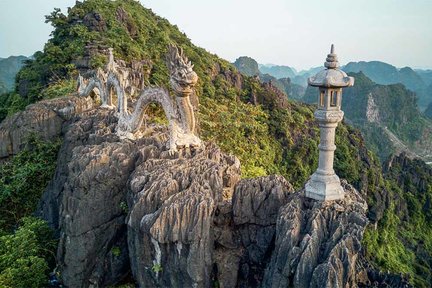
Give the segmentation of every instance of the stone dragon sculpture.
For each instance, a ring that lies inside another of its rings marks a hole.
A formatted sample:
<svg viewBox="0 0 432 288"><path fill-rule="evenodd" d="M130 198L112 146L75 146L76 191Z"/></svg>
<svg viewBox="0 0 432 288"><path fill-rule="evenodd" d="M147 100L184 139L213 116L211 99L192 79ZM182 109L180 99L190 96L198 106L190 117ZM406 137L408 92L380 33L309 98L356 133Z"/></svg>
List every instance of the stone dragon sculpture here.
<svg viewBox="0 0 432 288"><path fill-rule="evenodd" d="M195 118L193 108L190 101L190 97L198 80L198 76L193 70L193 65L184 54L182 49L170 44L166 59L170 74L170 85L175 94L175 100L171 97L167 89L159 87L149 87L144 89L140 94L135 104L135 109L131 112L127 108L128 102L124 87L127 85L128 71L119 71L113 57L112 48L109 51L109 61L105 68L106 72L99 68L90 79L86 80L80 75L78 78L78 94L81 96L87 96L93 91L100 96L102 103L101 107L111 108L115 107L112 102L112 88L116 93L118 101L117 114L119 119L116 131L117 135L122 139L129 139L134 140L141 137L140 129L144 121L145 111L149 104L153 103L157 103L161 105L169 122L169 135L168 148L171 153L175 152L180 147L199 147L202 143L200 139L194 134L195 126Z"/></svg>

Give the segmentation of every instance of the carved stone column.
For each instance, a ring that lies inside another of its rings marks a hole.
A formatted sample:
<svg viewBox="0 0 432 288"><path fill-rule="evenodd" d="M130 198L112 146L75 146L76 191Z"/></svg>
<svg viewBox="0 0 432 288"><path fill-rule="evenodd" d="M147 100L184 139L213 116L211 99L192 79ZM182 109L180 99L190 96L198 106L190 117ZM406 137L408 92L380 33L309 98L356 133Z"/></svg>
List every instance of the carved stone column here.
<svg viewBox="0 0 432 288"><path fill-rule="evenodd" d="M319 163L318 168L307 183L306 186L306 196L318 200L334 200L343 198L344 192L340 184L340 180L333 169L334 157L334 152L336 149L336 145L334 144L335 138L335 131L338 124L343 118L343 111L331 111L317 110L314 114L319 123L320 131L319 158Z"/></svg>
<svg viewBox="0 0 432 288"><path fill-rule="evenodd" d="M310 198L324 201L342 199L344 196L344 191L340 184L340 180L333 168L335 146L335 130L339 122L342 121L344 114L341 110L342 96L342 87L354 86L354 77L348 77L346 73L339 69L339 64L337 56L334 52L334 47L332 44L330 54L327 55L326 62L324 63L325 69L317 73L315 76L308 79L309 86L319 87L318 104L318 108L314 114L320 128L319 163L318 168L306 184L305 189L305 195Z"/></svg>

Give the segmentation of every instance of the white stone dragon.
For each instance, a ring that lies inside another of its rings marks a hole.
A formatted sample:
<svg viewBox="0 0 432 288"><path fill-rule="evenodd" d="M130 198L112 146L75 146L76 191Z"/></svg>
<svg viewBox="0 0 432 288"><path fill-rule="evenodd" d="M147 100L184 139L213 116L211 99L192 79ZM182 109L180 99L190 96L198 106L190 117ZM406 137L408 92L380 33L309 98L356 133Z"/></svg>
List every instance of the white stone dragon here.
<svg viewBox="0 0 432 288"><path fill-rule="evenodd" d="M118 102L117 113L119 119L116 131L117 135L122 139L129 139L134 140L141 137L140 129L144 121L145 111L149 104L154 103L159 103L162 107L169 122L169 135L168 148L171 153L176 152L179 147L199 147L203 142L194 134L195 126L195 118L193 108L190 101L190 97L198 80L198 76L193 70L193 66L184 54L182 49L170 44L167 59L167 63L170 73L170 85L175 94L175 101L170 95L167 89L159 87L150 87L146 88L141 92L135 105L135 109L131 112L128 111L128 106L127 96L124 88L127 84L128 71L118 69L113 56L112 49L109 50L109 61L106 67L106 72L99 68L93 77L85 81L81 75L78 79L78 94L81 96L87 96L93 91L100 96L102 103L101 107L113 108L111 91L113 87L117 95Z"/></svg>

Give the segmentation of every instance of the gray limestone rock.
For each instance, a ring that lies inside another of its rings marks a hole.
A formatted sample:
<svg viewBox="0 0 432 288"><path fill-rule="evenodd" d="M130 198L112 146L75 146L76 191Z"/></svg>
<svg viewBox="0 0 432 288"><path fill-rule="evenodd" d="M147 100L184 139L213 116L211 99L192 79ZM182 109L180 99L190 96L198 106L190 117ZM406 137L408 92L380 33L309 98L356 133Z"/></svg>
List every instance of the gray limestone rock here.
<svg viewBox="0 0 432 288"><path fill-rule="evenodd" d="M60 238L57 259L64 284L68 287L104 287L117 282L129 272L129 266L126 237L126 227L125 222L126 212L123 208L126 204L126 185L130 172L134 169L138 151L133 143L120 143L113 133L115 126L113 112L104 110L90 112L81 119L70 126L66 134L54 179L49 185L40 205L42 214L52 226L58 228Z"/></svg>
<svg viewBox="0 0 432 288"><path fill-rule="evenodd" d="M361 255L361 240L368 221L366 215L367 205L360 194L343 180L342 185L346 194L344 200L325 202L319 202L305 198L302 191L292 194L288 202L280 211L277 223L276 241L270 264L267 268L264 278L263 287L357 287L357 275L356 264Z"/></svg>
<svg viewBox="0 0 432 288"><path fill-rule="evenodd" d="M131 272L139 287L239 287L356 287L360 277L367 278L370 273L361 262L361 241L367 221L366 214L367 206L359 193L349 185L342 181L346 195L345 200L322 202L306 199L302 191L294 193L291 185L282 176L270 176L240 180L240 163L235 157L225 154L215 144L207 143L199 148L180 149L173 155L166 150L169 130L165 127L150 127L143 138L135 141L121 140L115 133L117 118L113 110L95 109L70 118L63 125L64 138L54 178L48 186L40 204L39 213L56 229L60 239L57 260L65 287L106 287L119 282Z"/></svg>
<svg viewBox="0 0 432 288"><path fill-rule="evenodd" d="M223 202L224 191L230 190L239 177L240 163L235 157L224 154L213 144L209 144L204 148L199 148L195 150L181 150L179 154L173 157L154 144L145 146L140 152L140 163L136 168L129 181L128 203L130 211L128 218L128 237L131 267L134 276L140 287L209 287L212 273L214 242L213 229L213 219L219 203Z"/></svg>
<svg viewBox="0 0 432 288"><path fill-rule="evenodd" d="M287 203L289 195L294 192L292 185L281 176L269 176L243 180L238 183L232 200L233 206L232 211L235 230L242 248L237 285L240 287L257 287L262 280L264 274L264 270L270 259L274 244L275 239L276 225L279 209Z"/></svg>
<svg viewBox="0 0 432 288"><path fill-rule="evenodd" d="M74 116L80 114L93 108L94 104L92 98L76 97L66 97L49 100L44 100L28 106L24 111L16 113L12 116L7 118L0 123L0 159L9 157L18 153L26 145L28 137L33 133L37 134L44 140L51 140L61 135L63 123L69 120Z"/></svg>

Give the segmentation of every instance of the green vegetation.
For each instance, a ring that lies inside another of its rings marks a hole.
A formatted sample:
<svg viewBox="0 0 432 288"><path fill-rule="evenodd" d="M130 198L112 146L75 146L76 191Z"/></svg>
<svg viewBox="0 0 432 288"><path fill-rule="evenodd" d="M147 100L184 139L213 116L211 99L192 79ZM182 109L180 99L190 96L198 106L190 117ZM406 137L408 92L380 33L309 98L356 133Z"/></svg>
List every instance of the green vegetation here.
<svg viewBox="0 0 432 288"><path fill-rule="evenodd" d="M389 167L385 174L386 187L391 201L384 213L384 217L378 224L378 230L368 229L363 240L369 256L375 260L380 268L397 273L407 273L415 287L430 287L432 280L432 245L432 212L431 208L432 192L432 168L419 160L410 160L403 155L391 159L391 165L385 164Z"/></svg>
<svg viewBox="0 0 432 288"><path fill-rule="evenodd" d="M60 146L60 141L56 141L52 143L43 142L33 136L28 140L28 148L15 155L11 160L4 163L0 166L0 217L1 221L0 226L6 230L10 230L19 223L22 218L31 214L36 208L36 206L48 182L51 178L54 172L56 165L57 152Z"/></svg>
<svg viewBox="0 0 432 288"><path fill-rule="evenodd" d="M25 99L23 99L18 93L12 92L11 92L0 95L0 121L1 121L8 116L12 115L15 113L24 109L28 103Z"/></svg>
<svg viewBox="0 0 432 288"><path fill-rule="evenodd" d="M13 233L5 233L0 238L0 287L9 288L22 288L35 287L33 288L45 287L48 279L46 274L50 265L54 265L56 242L53 238L52 232L45 221L32 217L25 217L20 220L21 224L17 230Z"/></svg>
<svg viewBox="0 0 432 288"><path fill-rule="evenodd" d="M253 78L240 75L234 66L196 46L174 26L133 0L116 1L88 0L73 7L66 16L56 9L47 19L55 28L52 38L18 74L15 92L0 97L0 119L22 109L28 104L43 99L63 96L73 91L76 72L74 61L83 59L88 44L101 47L113 47L116 59L128 60L148 58L153 64L149 84L168 86L168 71L164 62L168 44L173 43L183 48L186 54L195 65L194 69L200 78L196 90L199 101L199 121L202 139L215 141L223 150L237 156L242 164L243 177L252 177L276 173L285 176L297 189L302 187L317 166L319 131L313 117L313 107L305 104L290 102L282 108L273 92L269 91ZM418 193L420 186L401 185L397 176L403 173L394 169L395 177L388 173L384 179L379 161L367 148L359 131L343 123L337 129L336 137L335 168L337 173L367 195L369 207L380 218L377 231L367 230L364 243L370 258L382 269L411 274L414 283L420 287L429 281L426 273L429 266L418 260L422 252L431 257L430 215L424 208L428 200ZM31 238L18 233L19 229L30 230L23 224L18 230L12 231L22 222L22 218L32 212L54 170L58 143L50 144L30 141L29 148L0 166L0 214L5 237L18 241L33 243ZM416 141L421 133L422 122L408 124L416 115L411 111L399 113L399 106L415 104L415 97L404 90L400 85L384 88L359 75L356 79L357 90L348 90L344 97L345 106L350 103L352 117L347 117L353 121L364 119L364 115L354 109L365 106L368 100L361 96L371 89L380 96L389 94L395 97L380 104L387 106L401 118L385 114L386 125L403 140ZM93 67L99 67L107 61L102 50L89 61ZM377 139L383 134L371 127L366 134L367 139ZM409 213L401 215L400 203L406 203ZM159 116L157 122L164 123L156 107L151 107L152 113ZM94 17L96 13L101 20L85 22L84 18ZM43 263L35 260L39 271L46 269ZM376 144L375 149L380 151L387 145ZM42 257L39 250L35 248L34 257ZM432 181L429 177L424 183L429 188ZM0 257L9 257L5 249ZM122 210L127 213L127 207L121 203ZM118 254L119 250L113 249L113 255ZM413 174L408 179L416 179Z"/></svg>
<svg viewBox="0 0 432 288"><path fill-rule="evenodd" d="M46 271L54 265L56 242L53 238L52 232L46 223L39 219L29 216L34 212L42 194L55 169L57 153L60 142L45 143L32 136L28 142L28 147L8 161L0 165L0 287L10 288L25 287L44 287L47 280Z"/></svg>
<svg viewBox="0 0 432 288"><path fill-rule="evenodd" d="M154 264L152 267L152 271L156 273L162 272L163 270L162 266L159 264Z"/></svg>
<svg viewBox="0 0 432 288"><path fill-rule="evenodd" d="M121 251L120 247L116 246L113 246L111 250L112 255L116 256L114 257L119 257L121 255Z"/></svg>

